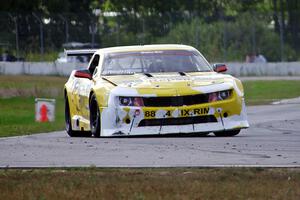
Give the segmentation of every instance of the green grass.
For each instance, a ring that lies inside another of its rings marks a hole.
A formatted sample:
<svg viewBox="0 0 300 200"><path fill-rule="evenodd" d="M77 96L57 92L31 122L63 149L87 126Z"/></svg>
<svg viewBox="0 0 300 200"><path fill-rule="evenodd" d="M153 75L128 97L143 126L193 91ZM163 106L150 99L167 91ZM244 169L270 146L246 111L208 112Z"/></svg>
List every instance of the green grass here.
<svg viewBox="0 0 300 200"><path fill-rule="evenodd" d="M64 114L63 91L63 86L67 79L66 77L44 76L0 76L0 137L8 136L12 136L60 130L64 130ZM247 105L264 104L277 100L285 98L291 98L300 96L300 81L246 81L244 84ZM52 98L56 99L56 118L55 122L49 123L41 123L35 122L34 114L35 110L35 103L34 99L37 97L41 98Z"/></svg>
<svg viewBox="0 0 300 200"><path fill-rule="evenodd" d="M64 114L63 91L63 86L67 79L66 77L42 76L0 76L0 137L7 136L12 136L60 130L64 130ZM55 122L43 123L35 122L35 98L42 98L51 98L56 99L56 109Z"/></svg>
<svg viewBox="0 0 300 200"><path fill-rule="evenodd" d="M54 122L49 122L45 123L35 122L35 97L13 97L15 98L4 99L0 99L1 110L0 113L0 136L12 136L28 134L43 132L47 132L59 130L64 130L64 106L62 97L56 97L56 114L55 118L56 118Z"/></svg>
<svg viewBox="0 0 300 200"><path fill-rule="evenodd" d="M247 105L265 104L282 99L298 97L300 96L300 81L296 80L279 80L273 81L247 81L243 83L245 92L245 97Z"/></svg>
<svg viewBox="0 0 300 200"><path fill-rule="evenodd" d="M268 199L279 200L283 199L298 200L300 195L300 169L273 169L251 168L234 168L204 169L191 168L127 169L108 169L86 168L83 169L51 169L19 170L9 169L0 171L0 199L76 199L168 199L242 199L240 200L249 199L263 200Z"/></svg>

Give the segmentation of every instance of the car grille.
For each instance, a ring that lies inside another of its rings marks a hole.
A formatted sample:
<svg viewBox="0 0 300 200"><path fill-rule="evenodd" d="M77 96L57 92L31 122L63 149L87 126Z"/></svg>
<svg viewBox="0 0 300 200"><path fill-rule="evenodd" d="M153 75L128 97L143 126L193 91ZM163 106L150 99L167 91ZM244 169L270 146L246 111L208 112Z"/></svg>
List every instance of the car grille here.
<svg viewBox="0 0 300 200"><path fill-rule="evenodd" d="M166 97L143 97L144 106L149 107L168 107L175 106L192 105L197 104L208 103L208 94L199 94L195 95L182 96Z"/></svg>
<svg viewBox="0 0 300 200"><path fill-rule="evenodd" d="M157 126L176 125L182 125L195 124L204 123L217 122L217 120L215 116L213 115L207 115L205 116L190 117L176 118L169 118L151 119L145 119L141 120L138 126L140 127L147 126Z"/></svg>

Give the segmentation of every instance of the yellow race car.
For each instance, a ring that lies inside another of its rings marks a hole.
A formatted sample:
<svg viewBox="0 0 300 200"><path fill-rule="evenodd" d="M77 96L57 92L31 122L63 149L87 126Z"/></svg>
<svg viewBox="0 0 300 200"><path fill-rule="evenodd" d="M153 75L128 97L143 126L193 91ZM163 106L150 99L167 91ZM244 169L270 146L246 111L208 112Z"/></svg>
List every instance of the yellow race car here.
<svg viewBox="0 0 300 200"><path fill-rule="evenodd" d="M129 46L105 48L97 50L66 50L67 56L92 56L87 69L73 71L64 87L66 132L71 136L124 136L147 135L193 133L201 135L212 132L217 136L233 136L238 134L241 129L249 127L247 119L243 87L241 81L229 75L221 74L228 69L225 64L215 64L211 66L198 50L190 46L182 45L143 45L139 46Z"/></svg>

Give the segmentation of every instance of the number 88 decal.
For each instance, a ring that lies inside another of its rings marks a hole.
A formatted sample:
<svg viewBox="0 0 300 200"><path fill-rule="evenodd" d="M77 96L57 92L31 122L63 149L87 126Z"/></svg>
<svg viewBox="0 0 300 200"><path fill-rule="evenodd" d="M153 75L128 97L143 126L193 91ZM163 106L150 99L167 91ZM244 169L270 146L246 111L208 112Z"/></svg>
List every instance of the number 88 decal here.
<svg viewBox="0 0 300 200"><path fill-rule="evenodd" d="M145 117L155 117L155 111L146 111L145 113Z"/></svg>

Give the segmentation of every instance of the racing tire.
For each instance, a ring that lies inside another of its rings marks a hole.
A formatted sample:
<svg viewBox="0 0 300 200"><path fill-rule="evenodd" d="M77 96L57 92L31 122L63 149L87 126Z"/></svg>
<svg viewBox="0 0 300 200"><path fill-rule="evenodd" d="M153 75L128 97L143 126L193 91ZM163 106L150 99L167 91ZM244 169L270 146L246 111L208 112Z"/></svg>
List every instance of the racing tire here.
<svg viewBox="0 0 300 200"><path fill-rule="evenodd" d="M230 130L228 131L214 132L214 135L217 137L231 137L239 134L240 132L240 130Z"/></svg>
<svg viewBox="0 0 300 200"><path fill-rule="evenodd" d="M87 131L76 131L72 130L71 119L69 105L68 97L66 95L65 97L65 127L67 134L71 137L90 137L91 135L91 133Z"/></svg>
<svg viewBox="0 0 300 200"><path fill-rule="evenodd" d="M91 132L93 136L99 138L101 134L100 133L101 127L100 116L100 112L98 104L96 99L96 95L94 94L93 93L90 99L89 110L90 108L90 126Z"/></svg>

